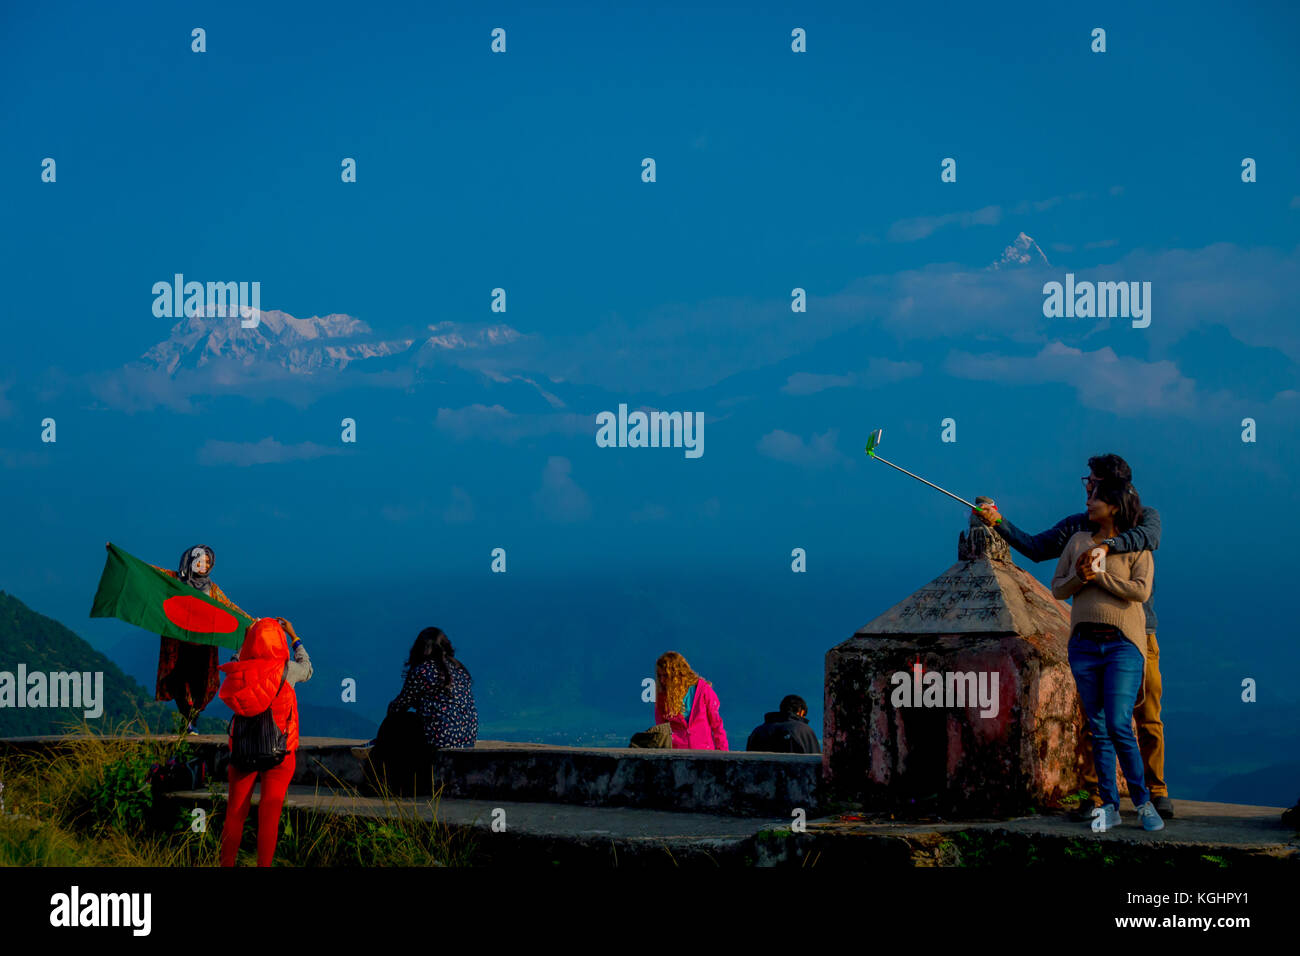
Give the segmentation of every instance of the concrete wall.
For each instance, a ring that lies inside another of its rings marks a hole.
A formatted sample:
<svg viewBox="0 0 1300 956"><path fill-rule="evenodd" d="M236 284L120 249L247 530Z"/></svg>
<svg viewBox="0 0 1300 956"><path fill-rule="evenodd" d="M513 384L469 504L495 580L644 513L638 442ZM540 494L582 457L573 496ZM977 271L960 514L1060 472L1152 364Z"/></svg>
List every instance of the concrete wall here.
<svg viewBox="0 0 1300 956"><path fill-rule="evenodd" d="M434 781L444 786L444 797L706 812L732 815L790 818L794 808L803 808L811 818L820 807L821 756L760 753L554 747L482 740L474 750L439 752L433 765ZM301 738L293 784L367 789L363 762L352 750L363 742L321 738ZM188 739L223 782L228 754L225 737L197 736ZM0 740L0 746L35 751L75 738L43 737Z"/></svg>

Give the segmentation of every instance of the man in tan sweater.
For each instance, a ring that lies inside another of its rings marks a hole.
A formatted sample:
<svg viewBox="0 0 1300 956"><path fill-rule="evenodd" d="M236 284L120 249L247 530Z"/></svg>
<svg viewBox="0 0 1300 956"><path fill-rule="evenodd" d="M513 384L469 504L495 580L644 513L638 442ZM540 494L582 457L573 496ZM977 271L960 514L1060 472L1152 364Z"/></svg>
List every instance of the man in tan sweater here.
<svg viewBox="0 0 1300 956"><path fill-rule="evenodd" d="M1134 715L1139 743L1144 758L1144 776L1157 810L1165 820L1175 815L1165 774L1164 724L1161 715L1162 681L1160 669L1160 646L1156 638L1157 618L1151 597L1144 604L1146 623L1145 666L1142 701ZM1085 512L1067 516L1049 529L1036 535L1027 534L1002 516L993 506L974 512L1021 554L1035 562L1058 559L1068 540L1079 531L1095 531ZM1111 555L1147 550L1155 552L1160 546L1161 523L1158 511L1144 503L1137 525L1100 544ZM1113 453L1088 458L1089 474L1082 480L1089 497L1097 481L1111 479L1132 483L1132 471L1125 459ZM1086 759L1082 785L1094 798L1072 818L1088 821L1096 804L1096 782L1090 745L1085 743Z"/></svg>

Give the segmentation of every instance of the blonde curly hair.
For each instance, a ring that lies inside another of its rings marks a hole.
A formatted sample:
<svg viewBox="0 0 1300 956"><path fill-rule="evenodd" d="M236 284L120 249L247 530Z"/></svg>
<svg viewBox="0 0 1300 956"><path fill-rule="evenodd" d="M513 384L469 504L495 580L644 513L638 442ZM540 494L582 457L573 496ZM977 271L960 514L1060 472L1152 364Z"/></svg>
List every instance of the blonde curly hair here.
<svg viewBox="0 0 1300 956"><path fill-rule="evenodd" d="M660 655L656 663L656 679L658 698L663 704L665 716L684 716L682 710L686 693L698 681L703 679L691 667L683 655L673 650Z"/></svg>

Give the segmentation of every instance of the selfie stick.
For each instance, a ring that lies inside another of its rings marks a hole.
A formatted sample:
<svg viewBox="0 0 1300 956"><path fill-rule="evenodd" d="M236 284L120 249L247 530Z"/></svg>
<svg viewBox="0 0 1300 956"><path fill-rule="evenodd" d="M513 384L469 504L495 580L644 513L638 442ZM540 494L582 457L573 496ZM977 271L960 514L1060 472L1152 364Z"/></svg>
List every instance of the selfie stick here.
<svg viewBox="0 0 1300 956"><path fill-rule="evenodd" d="M869 437L865 450L869 457L888 465L964 504L976 511L983 510L976 505L952 493L929 481L878 456L875 451L881 441L883 434L883 429L876 429Z"/></svg>

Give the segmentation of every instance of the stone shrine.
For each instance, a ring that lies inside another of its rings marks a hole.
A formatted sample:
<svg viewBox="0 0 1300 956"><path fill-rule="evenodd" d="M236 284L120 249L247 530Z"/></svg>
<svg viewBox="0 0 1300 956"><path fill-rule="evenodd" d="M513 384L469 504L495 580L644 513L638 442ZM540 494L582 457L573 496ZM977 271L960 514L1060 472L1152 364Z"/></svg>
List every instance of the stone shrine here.
<svg viewBox="0 0 1300 956"><path fill-rule="evenodd" d="M969 529L959 535L957 563L826 653L823 774L829 798L873 810L954 818L1019 814L1033 806L1052 807L1079 788L1081 713L1068 660L1069 608L1028 572L1016 566L1003 539L972 515Z"/></svg>

